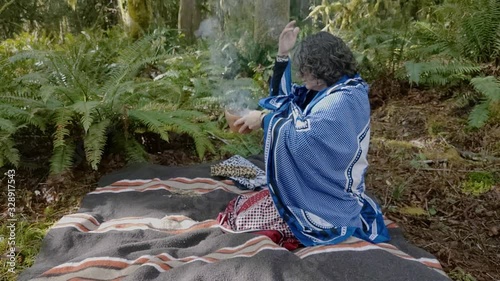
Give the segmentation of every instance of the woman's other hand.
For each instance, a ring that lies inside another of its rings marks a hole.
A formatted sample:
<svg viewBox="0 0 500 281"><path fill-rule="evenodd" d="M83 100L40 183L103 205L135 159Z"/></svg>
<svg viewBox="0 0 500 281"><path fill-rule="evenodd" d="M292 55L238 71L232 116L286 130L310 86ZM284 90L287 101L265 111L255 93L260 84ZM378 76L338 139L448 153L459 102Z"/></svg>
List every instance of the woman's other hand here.
<svg viewBox="0 0 500 281"><path fill-rule="evenodd" d="M251 130L256 130L260 128L261 126L261 119L263 115L263 111L253 110L239 119L235 121L234 125L237 126L241 126L239 130L239 133L243 133L247 128Z"/></svg>
<svg viewBox="0 0 500 281"><path fill-rule="evenodd" d="M296 21L290 21L285 27L281 33L279 39L279 46L278 55L283 56L285 56L289 55L290 50L293 48L297 40L297 37L300 30L299 27L295 26Z"/></svg>

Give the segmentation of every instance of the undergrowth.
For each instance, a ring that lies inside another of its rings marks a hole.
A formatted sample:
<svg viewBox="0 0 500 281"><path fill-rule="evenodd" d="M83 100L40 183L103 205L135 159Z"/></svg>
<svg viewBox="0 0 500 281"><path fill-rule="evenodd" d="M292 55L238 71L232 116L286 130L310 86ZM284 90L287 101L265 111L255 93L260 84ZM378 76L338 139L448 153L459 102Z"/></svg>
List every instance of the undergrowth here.
<svg viewBox="0 0 500 281"><path fill-rule="evenodd" d="M167 31L154 33L135 42L123 36L121 32L112 30L105 32L90 32L75 36L67 34L61 46L48 41L43 37L23 35L18 40L29 38L25 44L12 40L3 42L1 50L10 56L0 64L0 73L12 73L1 87L0 126L0 167L6 165L23 166L23 150L16 141L23 129L23 136L30 132L51 137L52 149L50 160L50 171L55 174L61 173L71 168L75 162L85 161L92 169L97 169L105 153L116 152L123 154L129 162L147 161L147 154L141 141L141 134L155 133L161 141L169 142L171 134L185 134L193 139L198 158L203 159L207 152L213 154L216 146L222 146L221 150L234 151L237 143L245 144L248 140L235 137L230 141L219 142L224 134L224 120L220 118L225 100L230 88L248 91L249 102L256 104L255 98L260 95L259 86L251 80L247 81L243 79L227 80L214 74L214 68L209 68L210 54L207 49L197 50L191 47L180 53L176 35ZM240 81L245 81L246 88L241 88ZM245 153L258 151L252 148Z"/></svg>

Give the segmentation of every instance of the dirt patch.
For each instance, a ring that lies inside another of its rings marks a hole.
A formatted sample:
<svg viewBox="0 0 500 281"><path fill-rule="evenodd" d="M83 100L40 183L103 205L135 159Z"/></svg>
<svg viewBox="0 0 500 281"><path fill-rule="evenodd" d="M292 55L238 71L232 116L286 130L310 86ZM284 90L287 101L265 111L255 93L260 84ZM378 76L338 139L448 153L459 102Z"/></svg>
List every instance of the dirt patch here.
<svg viewBox="0 0 500 281"><path fill-rule="evenodd" d="M438 96L428 92L410 91L407 96L388 102L375 110L372 115L372 144L369 159L371 164L367 178L367 185L381 200L382 206L388 217L404 228L408 240L435 255L441 262L446 272L455 280L500 280L500 187L499 182L500 174L499 147L500 137L498 125L489 125L479 130L472 130L466 126L464 119L453 113L457 111L455 100L449 99L441 102ZM483 183L481 176L485 178Z"/></svg>

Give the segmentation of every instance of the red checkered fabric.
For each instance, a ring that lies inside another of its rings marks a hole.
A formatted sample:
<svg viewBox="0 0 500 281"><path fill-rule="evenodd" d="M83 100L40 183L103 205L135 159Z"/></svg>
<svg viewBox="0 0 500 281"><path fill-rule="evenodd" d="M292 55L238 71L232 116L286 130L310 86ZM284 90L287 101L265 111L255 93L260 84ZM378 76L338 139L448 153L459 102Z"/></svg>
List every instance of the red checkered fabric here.
<svg viewBox="0 0 500 281"><path fill-rule="evenodd" d="M235 231L246 231L244 232L254 231L254 233L265 235L269 237L276 243L290 249L298 248L299 243L284 220L280 217L267 188L263 190L249 194L241 195L231 201L224 212L220 213L217 219L221 225Z"/></svg>

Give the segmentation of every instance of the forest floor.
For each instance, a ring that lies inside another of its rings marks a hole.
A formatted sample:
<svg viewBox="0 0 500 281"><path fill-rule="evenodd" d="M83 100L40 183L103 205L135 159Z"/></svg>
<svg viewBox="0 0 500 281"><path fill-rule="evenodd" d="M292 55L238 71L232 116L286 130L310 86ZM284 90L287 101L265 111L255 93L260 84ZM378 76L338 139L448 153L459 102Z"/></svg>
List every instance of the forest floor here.
<svg viewBox="0 0 500 281"><path fill-rule="evenodd" d="M370 167L367 176L367 189L371 189L379 199L386 215L404 228L408 240L435 255L439 260L447 273L454 280L466 281L479 280L500 280L500 123L485 126L479 130L472 130L466 127L468 111L459 106L456 99L450 98L448 94L408 89L399 91L407 94L390 97L390 102L381 105L372 112L372 137L369 155ZM376 92L376 85L371 89Z"/></svg>
<svg viewBox="0 0 500 281"><path fill-rule="evenodd" d="M372 86L372 135L369 156L370 167L366 179L367 189L378 198L386 215L404 229L408 240L435 255L453 280L468 281L479 280L500 280L500 124L489 125L479 130L469 130L466 125L467 112L456 105L456 101L448 96L430 92L396 88L397 95L380 97L387 85L382 84ZM47 229L62 216L76 211L82 197L94 189L99 178L103 175L124 167L123 161L114 155L104 158L99 172L86 169L77 169L70 175L47 178L47 174L34 171L16 171L18 211L20 219L18 226L18 271L32 263ZM154 163L165 165L190 165L200 161L192 152L192 143L180 141L172 142L172 146L151 156ZM14 276L6 274L5 255L1 255L0 280L14 280ZM7 204L2 194L0 210L5 217ZM6 236L8 231L4 225L0 230L0 235ZM5 251L5 245L0 250Z"/></svg>

